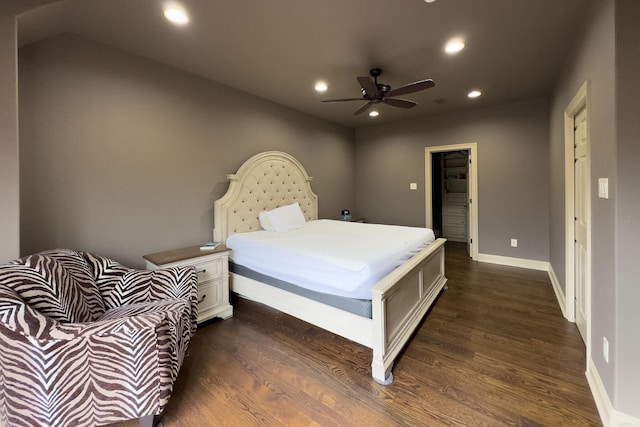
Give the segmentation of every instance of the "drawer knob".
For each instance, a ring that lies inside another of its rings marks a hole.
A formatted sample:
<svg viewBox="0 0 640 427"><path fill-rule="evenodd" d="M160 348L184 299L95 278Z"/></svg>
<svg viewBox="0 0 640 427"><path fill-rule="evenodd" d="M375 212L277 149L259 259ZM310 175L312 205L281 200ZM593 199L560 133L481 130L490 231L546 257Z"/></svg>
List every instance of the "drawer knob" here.
<svg viewBox="0 0 640 427"><path fill-rule="evenodd" d="M198 274L202 274L206 273L206 269L201 269L203 270L199 270L198 273Z"/></svg>
<svg viewBox="0 0 640 427"><path fill-rule="evenodd" d="M201 304L205 300L207 295L205 294L198 300L198 304Z"/></svg>

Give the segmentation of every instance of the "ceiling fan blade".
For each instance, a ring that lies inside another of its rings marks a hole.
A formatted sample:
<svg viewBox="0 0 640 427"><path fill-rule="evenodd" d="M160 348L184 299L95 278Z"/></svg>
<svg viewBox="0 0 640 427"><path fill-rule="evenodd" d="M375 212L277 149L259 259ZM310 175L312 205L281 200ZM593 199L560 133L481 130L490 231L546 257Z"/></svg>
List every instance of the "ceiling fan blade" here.
<svg viewBox="0 0 640 427"><path fill-rule="evenodd" d="M385 96L389 97L390 96L397 96L412 93L433 87L436 85L430 78L425 80L417 81L400 87L390 91Z"/></svg>
<svg viewBox="0 0 640 427"><path fill-rule="evenodd" d="M364 105L354 112L354 115L358 115L362 113L368 109L373 105L373 102L368 102L368 103Z"/></svg>
<svg viewBox="0 0 640 427"><path fill-rule="evenodd" d="M331 102L335 102L354 101L368 101L368 99L364 98L346 98L342 99L337 99L321 100L321 102L325 102L326 103Z"/></svg>
<svg viewBox="0 0 640 427"><path fill-rule="evenodd" d="M366 76L357 76L357 80L360 85L364 90L366 94L365 96L369 98L376 98L380 96L378 88L376 84L372 81L370 77Z"/></svg>
<svg viewBox="0 0 640 427"><path fill-rule="evenodd" d="M383 98L382 102L392 106L403 108L411 108L416 107L417 103L413 101L403 99L387 98Z"/></svg>

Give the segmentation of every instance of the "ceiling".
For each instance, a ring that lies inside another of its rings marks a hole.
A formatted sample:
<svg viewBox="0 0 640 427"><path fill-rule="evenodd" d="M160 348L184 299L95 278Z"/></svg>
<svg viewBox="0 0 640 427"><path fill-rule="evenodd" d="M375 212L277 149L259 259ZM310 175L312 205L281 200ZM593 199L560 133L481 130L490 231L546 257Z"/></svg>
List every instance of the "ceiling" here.
<svg viewBox="0 0 640 427"><path fill-rule="evenodd" d="M319 117L353 128L458 110L548 96L595 0L437 0L430 4L422 0L180 0L190 16L190 23L184 26L171 25L162 15L163 0L66 0L44 6L19 16L19 46L64 33L73 33L157 61ZM371 67L380 67L384 71L379 81L395 87L430 77L437 84L434 88L401 97L419 103L413 109L404 109L383 105L377 106L381 116L353 115L363 102L321 103L321 99L358 97L360 89L355 76L367 76ZM453 37L463 37L467 47L457 55L447 55L443 45ZM323 95L314 91L314 83L322 78L330 88ZM472 100L465 95L472 89L482 90L483 96Z"/></svg>

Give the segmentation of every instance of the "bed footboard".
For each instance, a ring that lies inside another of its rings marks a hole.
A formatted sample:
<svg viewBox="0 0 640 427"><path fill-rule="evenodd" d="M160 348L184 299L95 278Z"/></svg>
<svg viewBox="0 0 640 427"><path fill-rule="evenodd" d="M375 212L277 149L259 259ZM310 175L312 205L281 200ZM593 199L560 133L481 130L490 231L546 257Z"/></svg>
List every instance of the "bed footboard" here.
<svg viewBox="0 0 640 427"><path fill-rule="evenodd" d="M372 289L373 350L372 371L373 379L382 384L390 384L393 378L391 372L392 367L395 359L413 333L447 281L444 269L444 244L447 239L437 239L436 241L376 284Z"/></svg>

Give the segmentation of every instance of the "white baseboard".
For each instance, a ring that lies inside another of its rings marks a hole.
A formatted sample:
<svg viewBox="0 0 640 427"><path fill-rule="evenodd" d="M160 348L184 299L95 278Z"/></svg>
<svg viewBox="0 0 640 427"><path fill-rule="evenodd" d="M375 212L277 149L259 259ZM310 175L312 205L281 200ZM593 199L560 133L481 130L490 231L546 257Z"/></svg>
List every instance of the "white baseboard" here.
<svg viewBox="0 0 640 427"><path fill-rule="evenodd" d="M600 376L592 360L590 358L588 365L586 376L600 416L603 423L604 427L640 427L640 419L631 416L614 409Z"/></svg>
<svg viewBox="0 0 640 427"><path fill-rule="evenodd" d="M524 268L545 271L549 271L549 262L545 261L532 260L519 258L500 256L496 255L484 254L478 254L477 261L490 263Z"/></svg>
<svg viewBox="0 0 640 427"><path fill-rule="evenodd" d="M566 299L565 294L561 286L553 268L551 264L549 264L549 268L548 272L551 283L563 315L568 321L574 322L574 319L568 319L566 311Z"/></svg>
<svg viewBox="0 0 640 427"><path fill-rule="evenodd" d="M608 427L640 427L640 418L633 417L627 414L614 410L613 409L611 416L610 425L609 423Z"/></svg>

